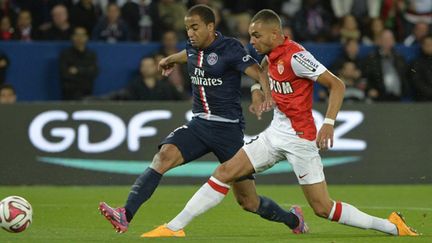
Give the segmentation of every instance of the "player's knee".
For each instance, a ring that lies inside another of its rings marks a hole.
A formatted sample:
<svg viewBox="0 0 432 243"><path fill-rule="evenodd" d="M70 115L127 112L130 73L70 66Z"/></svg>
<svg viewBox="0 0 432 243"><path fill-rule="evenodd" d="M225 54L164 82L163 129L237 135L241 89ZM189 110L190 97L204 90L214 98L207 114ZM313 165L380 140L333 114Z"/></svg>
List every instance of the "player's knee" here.
<svg viewBox="0 0 432 243"><path fill-rule="evenodd" d="M179 163L180 164L181 160L172 149L172 147L166 147L164 146L155 156L153 159L151 166L154 169L158 172L162 174L163 174L172 168L176 167Z"/></svg>
<svg viewBox="0 0 432 243"><path fill-rule="evenodd" d="M232 182L232 175L230 171L226 166L225 164L222 164L218 166L213 175L216 178L220 181L228 184Z"/></svg>

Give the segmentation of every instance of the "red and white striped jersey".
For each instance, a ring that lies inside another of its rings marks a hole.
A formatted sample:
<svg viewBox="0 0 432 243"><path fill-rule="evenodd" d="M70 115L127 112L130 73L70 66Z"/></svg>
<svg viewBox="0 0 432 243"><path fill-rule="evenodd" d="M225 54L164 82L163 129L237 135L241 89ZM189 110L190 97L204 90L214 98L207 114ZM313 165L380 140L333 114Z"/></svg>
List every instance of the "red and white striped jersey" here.
<svg viewBox="0 0 432 243"><path fill-rule="evenodd" d="M305 50L303 46L287 38L286 38L283 44L273 49L266 58L269 64L268 69L272 96L277 106L274 112L274 117L271 125L282 132L296 135L300 137L311 141L315 140L317 131L312 115L313 91L313 82L323 73L327 70L324 66L313 57L312 54Z"/></svg>

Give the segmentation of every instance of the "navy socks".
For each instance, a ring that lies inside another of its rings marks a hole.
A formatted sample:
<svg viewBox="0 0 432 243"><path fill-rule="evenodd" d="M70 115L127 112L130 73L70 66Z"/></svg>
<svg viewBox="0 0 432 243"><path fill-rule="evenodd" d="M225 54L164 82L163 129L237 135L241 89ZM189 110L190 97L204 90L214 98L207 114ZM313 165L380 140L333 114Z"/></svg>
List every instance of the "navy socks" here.
<svg viewBox="0 0 432 243"><path fill-rule="evenodd" d="M162 177L163 176L153 169L148 167L136 180L130 191L125 207L126 211L126 217L129 223L137 211L142 204L149 199L159 184Z"/></svg>
<svg viewBox="0 0 432 243"><path fill-rule="evenodd" d="M272 200L263 196L259 196L260 200L260 204L256 214L260 215L261 217L271 221L277 222L281 222L285 224L291 229L293 229L298 226L299 222L299 220L297 216L290 212L288 212L284 210L276 203Z"/></svg>

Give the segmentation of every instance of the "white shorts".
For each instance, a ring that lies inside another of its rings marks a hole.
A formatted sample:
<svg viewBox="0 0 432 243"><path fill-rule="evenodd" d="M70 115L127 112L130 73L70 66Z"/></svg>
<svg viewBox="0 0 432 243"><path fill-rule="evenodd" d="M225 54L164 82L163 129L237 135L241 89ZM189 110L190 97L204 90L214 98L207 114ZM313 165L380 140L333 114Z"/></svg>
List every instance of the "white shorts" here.
<svg viewBox="0 0 432 243"><path fill-rule="evenodd" d="M325 180L321 159L315 142L300 138L295 135L285 134L276 130L270 125L266 130L260 133L257 137L246 143L243 147L253 166L256 172L261 172L270 168L278 162L286 159L292 166L298 180L299 184L304 185L319 183Z"/></svg>

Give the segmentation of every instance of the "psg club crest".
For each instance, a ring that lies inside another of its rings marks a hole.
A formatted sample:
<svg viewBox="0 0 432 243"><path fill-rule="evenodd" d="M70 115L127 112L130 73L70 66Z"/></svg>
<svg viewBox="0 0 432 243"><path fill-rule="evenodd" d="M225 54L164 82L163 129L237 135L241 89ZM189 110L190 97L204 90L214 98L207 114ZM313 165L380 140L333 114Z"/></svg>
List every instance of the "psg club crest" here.
<svg viewBox="0 0 432 243"><path fill-rule="evenodd" d="M277 69L279 74L281 75L284 71L284 64L282 60L280 60L279 62L278 60Z"/></svg>
<svg viewBox="0 0 432 243"><path fill-rule="evenodd" d="M218 55L215 53L210 53L207 57L207 63L210 65L215 65L217 63L218 59Z"/></svg>

